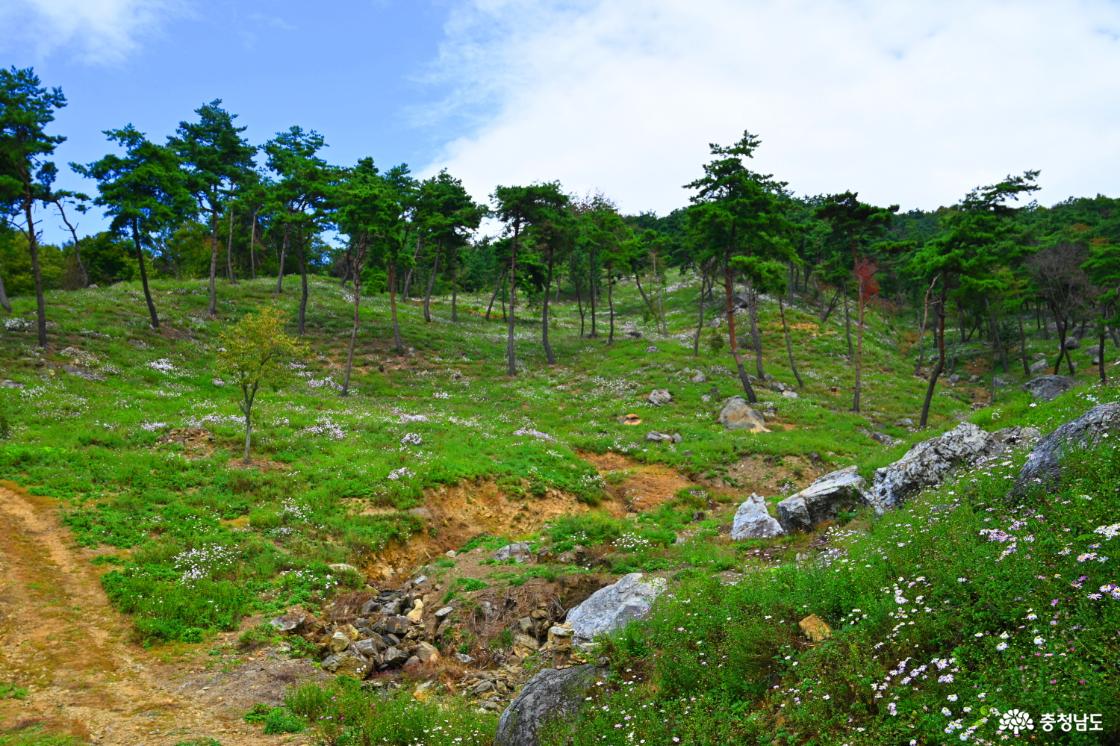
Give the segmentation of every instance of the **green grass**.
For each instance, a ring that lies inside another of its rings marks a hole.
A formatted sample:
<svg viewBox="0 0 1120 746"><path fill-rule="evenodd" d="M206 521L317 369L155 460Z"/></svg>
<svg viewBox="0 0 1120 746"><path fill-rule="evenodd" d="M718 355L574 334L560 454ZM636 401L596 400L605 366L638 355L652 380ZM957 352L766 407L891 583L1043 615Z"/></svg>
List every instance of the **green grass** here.
<svg viewBox="0 0 1120 746"><path fill-rule="evenodd" d="M28 688L9 682L0 682L0 699L15 699L19 700L26 699L29 693Z"/></svg>
<svg viewBox="0 0 1120 746"><path fill-rule="evenodd" d="M29 490L61 499L67 524L84 546L118 548L103 582L114 604L133 616L138 636L146 642L201 640L219 630L235 630L247 614L271 614L299 603L312 609L358 578L330 573L331 562L365 563L387 545L427 529L423 520L410 512L432 487L476 479L495 479L513 499L529 500L555 489L591 505L602 499L604 482L579 452L619 451L639 461L665 463L698 477L718 477L741 456L817 455L824 466L873 463L887 452L862 431L875 429L912 440L919 437L894 424L919 408L925 382L910 375L911 355L902 342L908 320L869 312L864 413L847 412L850 374L839 316L819 326L811 309L789 309L806 387L797 401L760 388L779 421L770 434L726 432L714 421L724 398L739 393L727 350L690 352L697 288L685 283L666 294L670 336L660 337L642 317L642 300L627 282L617 288L618 323L634 322L646 338L580 339L573 303L556 303L552 339L561 364L549 368L540 350L534 308L523 310L518 330L519 377L504 376L504 324L482 318L486 296L461 295L460 323L450 324L446 298L434 300L435 323L424 324L417 305L402 303L400 322L409 353L399 357L388 351L388 303L382 295L365 298L351 397L336 394L351 308L335 280L312 278L306 337L313 354L278 389L261 392L254 432L258 467L243 469L234 461L242 438L235 395L213 367L222 320L207 319L205 282L156 279L152 288L166 329L148 330L137 283L123 283L100 289L47 293L52 345L44 354L34 346L33 331L0 331L4 376L25 387L0 389L0 408L10 432L0 443L0 473ZM679 506L642 519L591 526L587 541L612 542L632 533L642 539L622 565L651 569L665 564L663 549L687 522L688 512ZM274 298L270 279L219 286L219 316L226 320L273 302L294 310L295 293ZM768 373L791 385L773 303L764 303L761 320ZM970 395L963 387L947 388L934 399L933 422L942 428L967 411ZM575 544L581 530L561 521L551 532L556 547ZM643 439L648 430L682 433L680 445L652 444ZM671 404L655 408L644 400L650 389L665 387L674 394ZM32 299L13 298L15 317L32 317ZM64 365L86 369L103 380L86 380L63 370ZM628 412L641 414L643 425L634 429L618 422ZM690 382L694 370L705 371L707 383ZM409 434L419 436L419 445L401 444ZM506 541L479 537L477 547Z"/></svg>
<svg viewBox="0 0 1120 746"><path fill-rule="evenodd" d="M1007 496L1022 455L965 475L872 522L867 532L833 529L833 545L842 551L749 572L736 585L725 585L705 571L682 574L672 598L658 604L650 619L633 624L606 643L612 661L610 682L574 722L559 724L548 743L603 744L663 743L672 735L681 743L878 744L957 742L967 730L970 743L998 741L996 713L1019 707L1039 719L1042 713L1100 713L1105 731L1094 736L1072 734L1073 742L1101 743L1120 736L1120 712L1115 695L1119 650L1120 602L1101 589L1117 583L1113 545L1097 528L1115 523L1120 450L1107 446L1066 460L1067 475L1060 489L1038 489L1017 500ZM1026 410L1024 419L1050 428L1094 404L1095 394L1084 392ZM796 624L809 613L822 617L834 630L830 640L810 646Z"/></svg>

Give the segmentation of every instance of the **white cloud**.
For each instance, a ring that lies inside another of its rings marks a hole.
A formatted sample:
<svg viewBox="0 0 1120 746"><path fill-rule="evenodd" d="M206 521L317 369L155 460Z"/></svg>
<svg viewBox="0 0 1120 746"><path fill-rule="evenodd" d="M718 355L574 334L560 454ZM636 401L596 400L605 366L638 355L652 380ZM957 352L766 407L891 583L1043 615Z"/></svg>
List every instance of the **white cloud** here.
<svg viewBox="0 0 1120 746"><path fill-rule="evenodd" d="M438 69L454 83L455 95L442 104L470 127L471 134L448 142L429 168L447 167L481 198L497 184L559 179L572 192L600 189L627 211L667 211L688 201L682 185L698 175L710 142L729 143L747 128L763 138L756 166L785 180L800 194L857 189L866 200L924 208L955 202L970 188L1028 168L1042 168L1043 203L1075 194L1120 193L1120 4L1101 1L978 3L812 2L717 0L599 0L540 2L529 0L469 0L448 21Z"/></svg>
<svg viewBox="0 0 1120 746"><path fill-rule="evenodd" d="M0 27L7 29L0 42L0 49L9 54L29 55L39 62L58 51L65 51L90 64L117 64L137 50L143 38L157 30L169 17L185 11L181 0L5 0L0 5Z"/></svg>

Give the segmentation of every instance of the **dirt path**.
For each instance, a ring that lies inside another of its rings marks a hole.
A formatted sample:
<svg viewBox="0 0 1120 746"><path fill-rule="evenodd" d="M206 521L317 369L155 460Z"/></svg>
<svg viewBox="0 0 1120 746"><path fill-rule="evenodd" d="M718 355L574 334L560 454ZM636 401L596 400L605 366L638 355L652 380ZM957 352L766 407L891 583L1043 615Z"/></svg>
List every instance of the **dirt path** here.
<svg viewBox="0 0 1120 746"><path fill-rule="evenodd" d="M95 568L75 549L68 532L59 524L56 505L47 498L28 495L9 483L0 483L0 680L29 688L27 699L0 699L0 732L36 724L52 731L68 732L97 744L170 746L192 738L213 737L225 745L298 743L303 739L266 737L201 692L186 690L177 672L150 652L130 642L128 623L111 607L102 590Z"/></svg>

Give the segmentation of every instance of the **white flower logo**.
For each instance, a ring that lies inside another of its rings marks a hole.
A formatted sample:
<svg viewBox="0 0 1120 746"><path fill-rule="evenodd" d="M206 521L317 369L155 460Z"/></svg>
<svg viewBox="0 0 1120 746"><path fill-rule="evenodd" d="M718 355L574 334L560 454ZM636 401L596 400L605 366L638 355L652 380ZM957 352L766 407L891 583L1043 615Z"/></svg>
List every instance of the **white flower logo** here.
<svg viewBox="0 0 1120 746"><path fill-rule="evenodd" d="M1003 731L1010 730L1015 736L1019 735L1020 731L1033 730L1034 726L1033 720L1028 713L1017 709L1011 709L1002 715L999 723L998 730Z"/></svg>

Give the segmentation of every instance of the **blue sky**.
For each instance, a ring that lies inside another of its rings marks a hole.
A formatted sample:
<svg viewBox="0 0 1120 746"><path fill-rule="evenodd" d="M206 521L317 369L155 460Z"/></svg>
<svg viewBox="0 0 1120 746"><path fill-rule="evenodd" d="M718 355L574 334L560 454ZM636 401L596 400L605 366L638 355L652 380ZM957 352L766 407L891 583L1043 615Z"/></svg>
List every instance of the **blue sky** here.
<svg viewBox="0 0 1120 746"><path fill-rule="evenodd" d="M807 194L857 189L869 201L930 208L956 201L971 188L1029 168L1042 169L1040 203L1120 190L1120 2L1109 0L908 3L843 0L326 0L315 3L273 0L1 0L0 63L35 67L46 84L62 86L70 102L56 129L70 139L58 152L58 162L94 160L108 150L100 131L130 122L160 140L205 101L221 97L258 144L292 123L321 131L329 144L325 157L345 165L367 154L383 165L405 161L423 175L446 165L481 200L498 184L558 179L575 194L599 189L626 211L667 211L688 201L681 185L696 177L710 142L732 142L747 128L763 137L757 164Z"/></svg>

